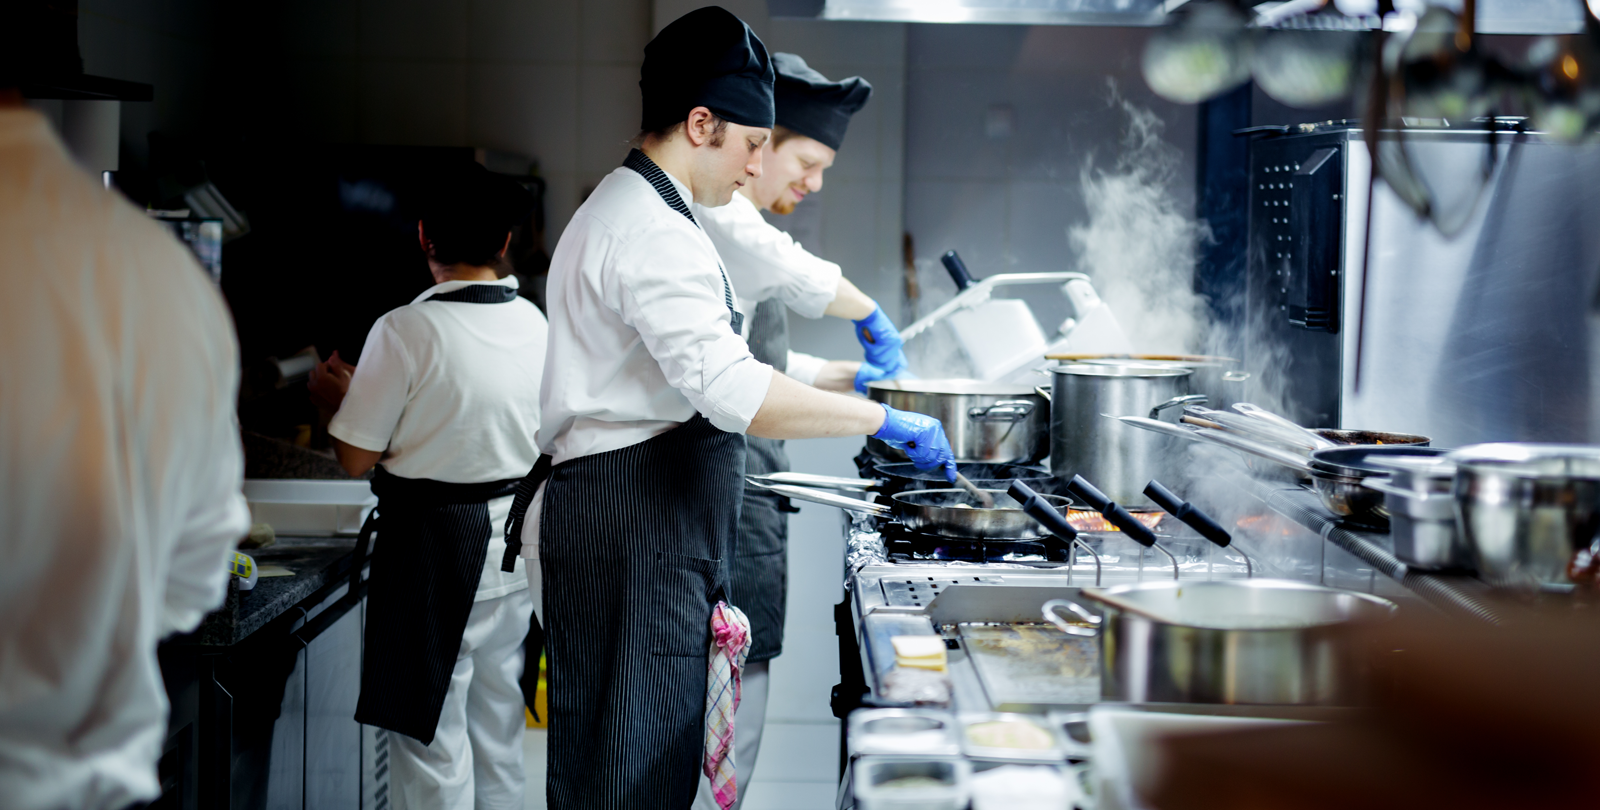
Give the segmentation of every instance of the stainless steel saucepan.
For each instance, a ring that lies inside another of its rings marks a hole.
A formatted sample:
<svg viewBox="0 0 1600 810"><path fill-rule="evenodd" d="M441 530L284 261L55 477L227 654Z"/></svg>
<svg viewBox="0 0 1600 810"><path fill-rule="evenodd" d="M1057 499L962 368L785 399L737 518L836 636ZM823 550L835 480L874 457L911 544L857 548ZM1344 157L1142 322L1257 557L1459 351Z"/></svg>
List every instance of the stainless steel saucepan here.
<svg viewBox="0 0 1600 810"><path fill-rule="evenodd" d="M954 456L959 461L971 461L1031 464L1045 457L1049 450L1050 404L1030 386L965 379L906 379L874 381L868 384L868 398L893 408L925 414L938 419L943 426ZM880 458L903 461L906 455L881 440L868 438L868 451Z"/></svg>
<svg viewBox="0 0 1600 810"><path fill-rule="evenodd" d="M1355 701L1360 655L1349 625L1386 622L1396 610L1394 603L1365 594L1293 581L1253 579L1213 581L1151 581L1081 591L1081 600L1055 599L1043 604L1043 617L1070 635L1100 636L1101 692L1105 700L1137 702L1352 705ZM1074 614L1069 620L1056 613L1064 609Z"/></svg>
<svg viewBox="0 0 1600 810"><path fill-rule="evenodd" d="M895 518L911 530L947 537L969 539L1034 539L1048 534L1023 510L1022 505L1002 490L985 490L995 501L995 508L984 508L976 505L972 496L965 489L939 489L902 492L891 497L888 504L874 503L804 487L780 484L765 484L752 480L772 491L790 498L833 506L855 512ZM1063 514L1072 504L1071 499L1056 495L1040 495L1046 502Z"/></svg>

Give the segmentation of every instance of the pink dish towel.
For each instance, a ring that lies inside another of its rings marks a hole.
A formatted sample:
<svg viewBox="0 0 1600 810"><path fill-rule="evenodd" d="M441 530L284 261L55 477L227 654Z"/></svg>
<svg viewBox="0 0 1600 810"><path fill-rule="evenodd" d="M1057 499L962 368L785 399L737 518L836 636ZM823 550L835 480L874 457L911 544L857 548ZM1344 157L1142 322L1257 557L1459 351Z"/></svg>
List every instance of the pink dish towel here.
<svg viewBox="0 0 1600 810"><path fill-rule="evenodd" d="M750 646L750 628L748 620L740 610L724 602L719 602L712 613L711 624L713 638L709 659L705 717L705 734L703 770L710 782L715 800L722 810L728 810L736 801L738 788L735 776L734 739L734 715L740 700L740 678Z"/></svg>

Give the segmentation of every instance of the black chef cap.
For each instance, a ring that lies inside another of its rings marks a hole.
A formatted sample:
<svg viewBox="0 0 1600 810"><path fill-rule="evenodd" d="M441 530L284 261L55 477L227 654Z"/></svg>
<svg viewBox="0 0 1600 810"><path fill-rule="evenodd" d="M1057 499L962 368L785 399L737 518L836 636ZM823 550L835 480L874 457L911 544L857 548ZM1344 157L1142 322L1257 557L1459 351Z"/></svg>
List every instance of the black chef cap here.
<svg viewBox="0 0 1600 810"><path fill-rule="evenodd" d="M774 121L773 102L774 67L765 46L742 20L720 7L708 6L688 13L665 27L646 47L640 83L643 94L642 131L656 132L684 121L691 109L702 105L724 120L746 126L770 128Z"/></svg>
<svg viewBox="0 0 1600 810"><path fill-rule="evenodd" d="M512 227L527 222L533 211L534 201L532 194L514 179L488 170L480 164L464 163L435 171L421 185L420 216L426 236L433 246L433 258L443 264L465 263L477 266L492 264Z"/></svg>
<svg viewBox="0 0 1600 810"><path fill-rule="evenodd" d="M851 117L869 100L872 90L870 83L858 76L834 82L808 66L800 56L788 53L777 53L772 56L777 75L775 89L776 123L801 135L812 138L836 150L840 147Z"/></svg>

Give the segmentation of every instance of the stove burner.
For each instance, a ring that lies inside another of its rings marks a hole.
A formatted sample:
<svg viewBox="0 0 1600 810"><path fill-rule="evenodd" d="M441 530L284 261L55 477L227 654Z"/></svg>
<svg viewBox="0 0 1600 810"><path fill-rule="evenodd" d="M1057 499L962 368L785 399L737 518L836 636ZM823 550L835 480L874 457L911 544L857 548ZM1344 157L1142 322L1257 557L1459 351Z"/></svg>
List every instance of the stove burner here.
<svg viewBox="0 0 1600 810"><path fill-rule="evenodd" d="M1121 533L1120 529L1099 513L1088 509L1070 509L1067 515L1067 522L1080 532L1099 533ZM1133 517L1147 528L1153 530L1161 523L1165 513L1157 509L1147 511L1132 511Z"/></svg>
<svg viewBox="0 0 1600 810"><path fill-rule="evenodd" d="M1028 539L987 539L948 537L913 531L898 522L888 522L880 528L888 558L893 562L940 561L1036 563L1047 564L1067 564L1070 559L1070 545L1052 535Z"/></svg>

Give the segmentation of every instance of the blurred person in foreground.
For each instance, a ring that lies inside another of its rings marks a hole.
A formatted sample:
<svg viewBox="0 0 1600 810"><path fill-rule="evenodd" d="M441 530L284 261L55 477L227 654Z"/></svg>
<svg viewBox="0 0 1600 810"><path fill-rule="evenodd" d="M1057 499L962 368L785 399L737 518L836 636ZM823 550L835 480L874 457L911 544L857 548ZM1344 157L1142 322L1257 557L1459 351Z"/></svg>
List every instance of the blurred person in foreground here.
<svg viewBox="0 0 1600 810"><path fill-rule="evenodd" d="M236 340L222 297L187 249L147 216L76 167L45 117L23 106L18 71L0 54L0 278L7 292L0 304L0 804L11 810L136 807L159 796L157 769L169 708L156 657L156 642L172 633L192 630L225 596L227 556L250 526L242 489L243 460L234 408L239 378Z"/></svg>

